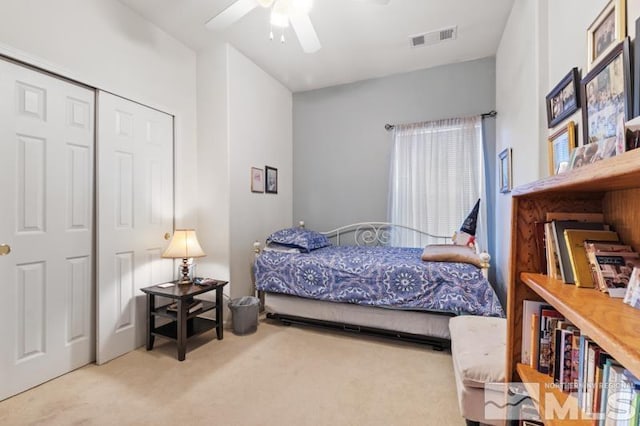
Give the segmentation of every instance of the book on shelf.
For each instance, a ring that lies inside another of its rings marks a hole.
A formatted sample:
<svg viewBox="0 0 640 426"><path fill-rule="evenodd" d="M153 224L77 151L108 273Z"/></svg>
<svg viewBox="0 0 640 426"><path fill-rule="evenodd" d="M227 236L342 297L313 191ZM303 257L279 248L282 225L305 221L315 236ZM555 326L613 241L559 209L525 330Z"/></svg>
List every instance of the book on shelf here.
<svg viewBox="0 0 640 426"><path fill-rule="evenodd" d="M577 344L580 333L575 327L569 327L560 331L560 340L561 344L560 349L559 363L556 367L558 379L558 383L561 389L566 392L571 392L575 389L577 382L576 370L574 368L574 342Z"/></svg>
<svg viewBox="0 0 640 426"><path fill-rule="evenodd" d="M560 266L560 262L558 254L556 249L555 236L552 226L552 222L548 222L544 224L545 234L545 245L547 260L547 274L550 278L557 279L561 279Z"/></svg>
<svg viewBox="0 0 640 426"><path fill-rule="evenodd" d="M598 286L601 291L606 292L612 297L620 298L624 298L631 274L634 267L640 266L640 255L636 252L594 252L595 264Z"/></svg>
<svg viewBox="0 0 640 426"><path fill-rule="evenodd" d="M572 337L572 342L571 365L571 379L572 383L571 390L572 392L576 392L578 390L579 372L580 363L579 359L580 355L580 345L582 334L579 330L574 330Z"/></svg>
<svg viewBox="0 0 640 426"><path fill-rule="evenodd" d="M589 222L567 221L553 220L555 221L551 221L555 240L556 250L558 254L561 277L564 282L568 284L572 284L575 282L571 266L566 240L564 237L564 231L568 229L597 230L607 230L608 226L602 223L596 222Z"/></svg>
<svg viewBox="0 0 640 426"><path fill-rule="evenodd" d="M545 216L547 223L556 220L586 222L597 222L601 223L604 222L604 213L595 213L573 212L547 212Z"/></svg>
<svg viewBox="0 0 640 426"><path fill-rule="evenodd" d="M201 300L194 299L189 305L188 307L188 311L186 311L190 314L199 310L203 308L203 304ZM173 312L177 312L178 310L177 302L174 302L167 306L167 311Z"/></svg>
<svg viewBox="0 0 640 426"><path fill-rule="evenodd" d="M633 252L632 247L619 241L608 241L586 240L584 241L585 253L591 270L592 280L594 283L594 287L600 289L602 284L597 272L599 267L595 257L595 254L599 252Z"/></svg>
<svg viewBox="0 0 640 426"><path fill-rule="evenodd" d="M591 341L586 349L586 373L584 387L584 396L585 400L582 408L586 414L591 415L593 412L594 390L596 368L596 364L601 348L592 342Z"/></svg>
<svg viewBox="0 0 640 426"><path fill-rule="evenodd" d="M607 402L609 395L609 388L615 385L612 381L610 371L612 365L620 365L612 358L608 358L605 362L602 372L602 380L603 386L600 392L600 403L599 405L600 409L606 413L607 406ZM604 426L606 417L602 415L599 419L597 424Z"/></svg>
<svg viewBox="0 0 640 426"><path fill-rule="evenodd" d="M559 357L560 353L559 349L561 344L560 339L560 327L559 323L563 320L556 318L550 318L548 322L548 326L551 330L551 337L549 341L549 361L548 365L547 374L553 379L554 383L558 383L559 381L557 373L555 368L559 361Z"/></svg>
<svg viewBox="0 0 640 426"><path fill-rule="evenodd" d="M601 350L598 355L595 365L595 371L593 389L594 387L594 394L592 406L592 413L600 413L601 405L602 401L601 396L603 389L606 385L605 384L603 371L607 360L613 358L606 352Z"/></svg>
<svg viewBox="0 0 640 426"><path fill-rule="evenodd" d="M538 271L543 274L547 273L547 254L546 249L545 226L545 222L535 222L534 225L535 235L536 251L538 258Z"/></svg>
<svg viewBox="0 0 640 426"><path fill-rule="evenodd" d="M628 304L637 309L640 309L640 267L634 267L629 278L629 282L626 289L625 294L623 298L623 303Z"/></svg>
<svg viewBox="0 0 640 426"><path fill-rule="evenodd" d="M566 241L572 272L576 287L594 288L594 284L591 271L591 267L586 252L584 242L589 240L608 241L619 241L618 235L615 231L594 230L566 229L564 232L564 237Z"/></svg>
<svg viewBox="0 0 640 426"><path fill-rule="evenodd" d="M549 372L552 356L552 352L551 343L555 336L554 335L555 325L559 319L565 319L562 315L552 307L548 305L543 305L540 309L539 318L540 322L538 327L539 331L539 351L537 369L540 373L549 374Z"/></svg>
<svg viewBox="0 0 640 426"><path fill-rule="evenodd" d="M541 307L547 305L546 302L526 300L523 303L522 339L521 358L521 363L529 365L536 369L538 353L535 347L538 347L534 343L539 337L538 329L539 325L539 313Z"/></svg>

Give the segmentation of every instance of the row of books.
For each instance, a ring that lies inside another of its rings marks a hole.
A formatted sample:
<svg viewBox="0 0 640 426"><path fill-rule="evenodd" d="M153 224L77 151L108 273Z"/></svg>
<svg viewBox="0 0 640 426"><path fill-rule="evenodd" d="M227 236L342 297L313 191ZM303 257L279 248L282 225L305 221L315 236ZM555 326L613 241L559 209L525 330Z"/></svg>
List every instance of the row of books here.
<svg viewBox="0 0 640 426"><path fill-rule="evenodd" d="M566 213L552 212L547 214L546 222L536 223L536 239L540 272L545 273L551 277L579 287L597 288L613 297L624 297L634 267L640 267L640 255L629 246L620 241L619 235L603 222L603 215L598 213Z"/></svg>
<svg viewBox="0 0 640 426"><path fill-rule="evenodd" d="M574 325L568 321L556 310L543 302L533 301L523 301L522 363L527 364L541 373L550 375L559 390L576 395L579 408L595 419L594 424L605 426L610 424L621 425L637 425L640 420L640 381Z"/></svg>

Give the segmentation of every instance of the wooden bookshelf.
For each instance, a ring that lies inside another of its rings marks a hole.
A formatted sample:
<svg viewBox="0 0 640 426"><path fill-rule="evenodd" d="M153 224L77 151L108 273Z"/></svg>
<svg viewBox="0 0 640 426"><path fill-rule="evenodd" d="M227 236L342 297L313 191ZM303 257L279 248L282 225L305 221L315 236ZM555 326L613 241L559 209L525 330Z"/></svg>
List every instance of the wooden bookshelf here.
<svg viewBox="0 0 640 426"><path fill-rule="evenodd" d="M512 194L511 250L508 284L507 317L507 352L506 357L507 379L511 381L529 381L543 384L543 377L524 365L517 366L521 360L522 326L522 308L524 300L543 300L554 307L632 372L640 377L640 311L623 304L622 299L614 299L593 289L578 288L550 278L538 272L539 261L535 238L535 222L545 222L546 212L584 212L603 213L605 219L620 236L621 240L640 251L640 150L634 150L627 153L516 188ZM546 424L563 424L549 420Z"/></svg>

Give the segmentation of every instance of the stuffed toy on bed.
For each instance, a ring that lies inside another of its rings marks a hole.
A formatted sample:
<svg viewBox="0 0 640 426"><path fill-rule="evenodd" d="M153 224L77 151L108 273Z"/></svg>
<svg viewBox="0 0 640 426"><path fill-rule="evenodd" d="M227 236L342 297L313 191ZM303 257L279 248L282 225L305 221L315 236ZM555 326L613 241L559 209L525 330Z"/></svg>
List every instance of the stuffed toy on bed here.
<svg viewBox="0 0 640 426"><path fill-rule="evenodd" d="M465 220L460 228L460 230L455 232L452 238L454 245L463 245L468 246L473 248L475 245L475 238L480 201L479 198L475 205Z"/></svg>

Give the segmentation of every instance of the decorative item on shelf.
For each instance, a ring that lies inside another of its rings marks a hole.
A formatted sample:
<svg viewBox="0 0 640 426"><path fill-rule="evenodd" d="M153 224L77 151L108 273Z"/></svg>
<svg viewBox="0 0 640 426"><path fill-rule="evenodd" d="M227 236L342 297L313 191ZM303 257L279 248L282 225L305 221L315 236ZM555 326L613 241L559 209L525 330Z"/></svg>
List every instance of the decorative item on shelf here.
<svg viewBox="0 0 640 426"><path fill-rule="evenodd" d="M199 243L194 229L176 229L169 245L162 255L163 258L182 258L181 271L182 275L177 284L191 284L192 281L189 275L189 259L192 258L203 257L205 254Z"/></svg>
<svg viewBox="0 0 640 426"><path fill-rule="evenodd" d="M580 104L579 95L579 87L580 77L578 68L574 67L554 88L546 97L546 107L547 111L548 127L551 128L557 125L563 120L578 110Z"/></svg>
<svg viewBox="0 0 640 426"><path fill-rule="evenodd" d="M564 172L569 169L569 163L571 159L571 154L576 146L575 125L574 121L570 121L567 125L550 136L548 140L549 164L549 171L550 175L558 174Z"/></svg>
<svg viewBox="0 0 640 426"><path fill-rule="evenodd" d="M611 0L600 13L593 23L588 27L587 34L588 55L587 62L589 70L593 69L601 59L605 57L613 49L617 42L622 41L626 35L626 0Z"/></svg>
<svg viewBox="0 0 640 426"><path fill-rule="evenodd" d="M625 130L625 134L626 150L632 150L640 147L640 116L638 116L624 124ZM640 83L635 86L640 86ZM640 62L640 59L636 62Z"/></svg>
<svg viewBox="0 0 640 426"><path fill-rule="evenodd" d="M600 149L604 152L610 150L611 145L615 143L615 153L619 154L625 151L624 136L624 127L619 125L631 116L632 110L631 87L630 54L630 45L629 38L625 38L623 42L616 45L581 82L581 99L583 120L583 144L598 143Z"/></svg>
<svg viewBox="0 0 640 426"><path fill-rule="evenodd" d="M511 148L505 148L499 155L500 164L499 169L499 175L500 193L507 193L511 191L512 187L512 152Z"/></svg>
<svg viewBox="0 0 640 426"><path fill-rule="evenodd" d="M277 194L278 192L278 169L270 166L265 166L266 179L265 182L266 183L265 190L266 193L270 193Z"/></svg>
<svg viewBox="0 0 640 426"><path fill-rule="evenodd" d="M251 192L258 193L263 193L265 188L264 183L264 172L262 168L251 167Z"/></svg>

